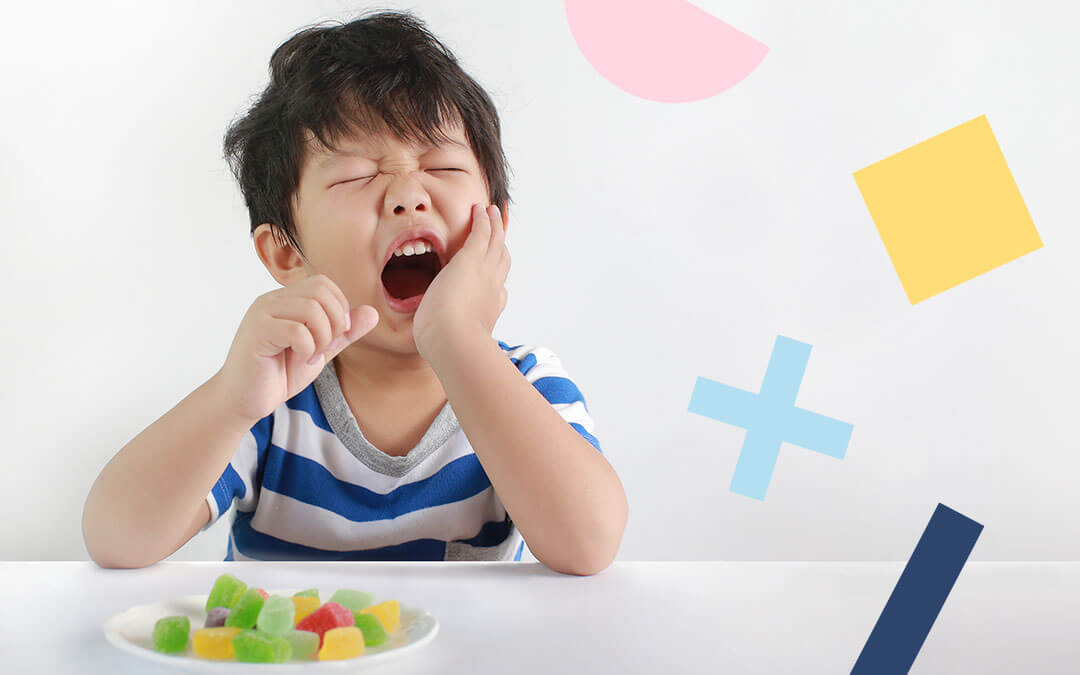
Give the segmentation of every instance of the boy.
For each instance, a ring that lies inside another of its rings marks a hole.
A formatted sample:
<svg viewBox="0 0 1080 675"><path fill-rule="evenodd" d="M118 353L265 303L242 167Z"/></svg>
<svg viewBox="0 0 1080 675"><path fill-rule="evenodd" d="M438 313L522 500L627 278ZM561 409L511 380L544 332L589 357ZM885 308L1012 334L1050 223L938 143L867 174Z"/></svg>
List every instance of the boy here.
<svg viewBox="0 0 1080 675"><path fill-rule="evenodd" d="M256 254L282 287L258 297L245 314L222 369L119 451L98 476L84 504L83 534L90 557L102 567L140 567L164 559L238 502L226 559L361 560L519 560L525 541L536 558L555 571L589 576L607 567L616 555L629 511L620 480L601 452L583 397L550 350L494 340L490 332L505 306L510 257L505 245L509 200L497 113L489 98L421 22L406 13L384 12L340 26L307 28L283 43L270 58L271 81L259 100L226 134L225 149L249 210Z"/></svg>

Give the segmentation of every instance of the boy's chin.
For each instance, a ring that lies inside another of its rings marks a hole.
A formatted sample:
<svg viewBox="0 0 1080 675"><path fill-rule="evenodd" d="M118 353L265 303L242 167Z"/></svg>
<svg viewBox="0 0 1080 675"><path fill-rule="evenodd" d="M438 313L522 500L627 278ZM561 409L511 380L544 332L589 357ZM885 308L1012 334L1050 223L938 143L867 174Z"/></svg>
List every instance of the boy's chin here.
<svg viewBox="0 0 1080 675"><path fill-rule="evenodd" d="M392 322L386 322L386 330L376 338L376 342L384 349L398 354L418 354L413 331L413 318L411 314L407 316L396 316Z"/></svg>

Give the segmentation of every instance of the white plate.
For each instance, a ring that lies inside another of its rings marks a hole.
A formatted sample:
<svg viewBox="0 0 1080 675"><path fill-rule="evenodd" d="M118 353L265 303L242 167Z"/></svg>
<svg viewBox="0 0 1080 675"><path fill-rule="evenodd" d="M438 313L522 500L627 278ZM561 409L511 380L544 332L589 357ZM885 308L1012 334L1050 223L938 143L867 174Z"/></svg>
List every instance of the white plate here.
<svg viewBox="0 0 1080 675"><path fill-rule="evenodd" d="M196 672L299 672L341 670L354 670L367 663L381 663L404 656L432 640L438 632L439 622L425 609L400 603L401 621L399 630L389 634L389 640L376 647L366 647L363 655L351 659L322 661L315 660L305 661L292 660L284 663L245 663L232 660L209 660L196 656L192 650L190 639L186 651L172 654L161 653L154 649L152 636L155 623L165 616L183 615L191 619L191 632L203 627L206 618L205 605L209 595L190 595L178 599L131 607L125 611L109 618L104 625L105 637L109 642L123 650L142 658ZM289 597L300 589L281 591L265 589L269 593Z"/></svg>

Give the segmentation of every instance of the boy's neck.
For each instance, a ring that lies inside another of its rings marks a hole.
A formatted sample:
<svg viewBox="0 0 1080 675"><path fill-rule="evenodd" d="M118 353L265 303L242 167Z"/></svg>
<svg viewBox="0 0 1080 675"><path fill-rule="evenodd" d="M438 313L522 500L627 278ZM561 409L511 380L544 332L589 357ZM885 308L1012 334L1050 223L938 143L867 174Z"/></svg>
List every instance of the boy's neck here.
<svg viewBox="0 0 1080 675"><path fill-rule="evenodd" d="M378 400L426 399L432 397L445 397L441 382L428 362L417 353L403 354L372 348L358 341L336 356L333 361L336 374L343 391L348 390L353 397L360 397L369 401Z"/></svg>

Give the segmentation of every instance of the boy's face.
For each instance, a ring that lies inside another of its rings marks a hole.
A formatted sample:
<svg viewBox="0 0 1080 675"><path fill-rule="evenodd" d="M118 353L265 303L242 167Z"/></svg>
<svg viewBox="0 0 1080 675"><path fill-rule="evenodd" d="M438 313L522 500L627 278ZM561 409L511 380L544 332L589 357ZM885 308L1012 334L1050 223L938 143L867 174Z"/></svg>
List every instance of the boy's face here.
<svg viewBox="0 0 1080 675"><path fill-rule="evenodd" d="M434 146L409 146L389 136L364 137L357 134L340 146L338 155L312 145L302 168L294 211L299 240L311 265L302 261L298 255L280 250L268 257L285 262L276 271L271 263L266 265L283 286L315 274L327 274L345 294L352 308L369 304L379 312L379 323L360 342L391 351L416 353L411 327L415 309L404 309L389 300L383 278L384 262L395 257L392 249L402 233L415 228L426 228L441 259L440 270L463 245L471 227L471 211L473 204L489 205L488 189L478 161L470 148L463 130L459 125L443 129L458 142ZM412 285L407 294L422 292L430 280L430 272ZM255 236L272 243L268 232ZM270 245L257 243L259 250Z"/></svg>

